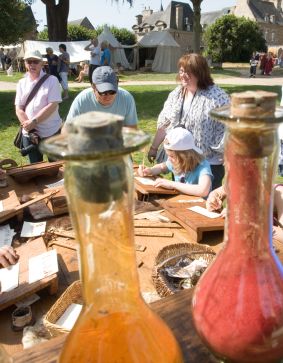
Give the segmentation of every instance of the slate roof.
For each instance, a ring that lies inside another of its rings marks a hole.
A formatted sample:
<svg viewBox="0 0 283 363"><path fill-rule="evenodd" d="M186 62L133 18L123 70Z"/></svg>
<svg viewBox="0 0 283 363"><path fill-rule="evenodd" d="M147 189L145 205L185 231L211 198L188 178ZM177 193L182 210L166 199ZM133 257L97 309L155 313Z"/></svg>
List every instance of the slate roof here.
<svg viewBox="0 0 283 363"><path fill-rule="evenodd" d="M227 7L220 10L211 12L203 13L201 13L201 25L210 25L214 23L217 19L225 15L232 13L232 11L230 11L234 8L228 7Z"/></svg>
<svg viewBox="0 0 283 363"><path fill-rule="evenodd" d="M265 20L265 16L275 15L275 23L279 24L283 24L283 19L282 12L279 12L272 2L257 0L250 0L250 8L256 20L261 22Z"/></svg>
<svg viewBox="0 0 283 363"><path fill-rule="evenodd" d="M155 25L157 21L162 21L167 25L167 29L168 28L176 29L176 6L180 4L181 5L183 5L183 17L185 18L187 17L190 24L193 24L193 13L192 9L188 3L185 3L177 1L171 1L165 10L166 11L158 11L154 12L150 15L144 18L142 23L138 25L141 29L142 28L147 24L153 26Z"/></svg>
<svg viewBox="0 0 283 363"><path fill-rule="evenodd" d="M68 25L78 25L83 26L89 29L93 30L94 28L92 24L87 17L86 17L79 19L70 21L69 20Z"/></svg>

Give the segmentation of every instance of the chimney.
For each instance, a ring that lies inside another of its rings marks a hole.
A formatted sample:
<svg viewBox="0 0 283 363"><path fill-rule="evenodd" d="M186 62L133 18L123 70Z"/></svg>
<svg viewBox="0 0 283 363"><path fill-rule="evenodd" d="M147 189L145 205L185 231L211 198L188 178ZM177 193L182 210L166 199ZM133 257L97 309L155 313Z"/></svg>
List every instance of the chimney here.
<svg viewBox="0 0 283 363"><path fill-rule="evenodd" d="M176 26L177 30L183 30L183 6L179 4L177 5L176 6Z"/></svg>
<svg viewBox="0 0 283 363"><path fill-rule="evenodd" d="M136 17L137 25L140 25L142 22L143 16L141 15L137 15Z"/></svg>
<svg viewBox="0 0 283 363"><path fill-rule="evenodd" d="M143 16L143 20L147 17L151 15L153 12L153 11L149 6L147 10L146 7L145 8L142 13Z"/></svg>

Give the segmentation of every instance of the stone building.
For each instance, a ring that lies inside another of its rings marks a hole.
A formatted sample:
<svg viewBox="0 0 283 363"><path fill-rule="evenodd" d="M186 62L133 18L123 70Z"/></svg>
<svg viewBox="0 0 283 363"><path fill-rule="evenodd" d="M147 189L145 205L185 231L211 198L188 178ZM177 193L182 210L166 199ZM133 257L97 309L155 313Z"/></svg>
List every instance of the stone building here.
<svg viewBox="0 0 283 363"><path fill-rule="evenodd" d="M138 41L147 33L153 31L161 31L165 30L169 32L177 43L180 45L182 54L192 50L193 28L193 11L189 4L177 1L171 1L164 11L162 5L159 11L154 11L150 8L146 8L141 12L143 13L136 16L137 22L132 28L136 35Z"/></svg>
<svg viewBox="0 0 283 363"><path fill-rule="evenodd" d="M230 13L239 17L243 16L257 22L261 29L269 49L274 50L275 52L283 46L283 23L282 0L236 0L236 5L230 8L225 8L216 12L203 13L201 16L201 23L203 28L213 23L217 18Z"/></svg>

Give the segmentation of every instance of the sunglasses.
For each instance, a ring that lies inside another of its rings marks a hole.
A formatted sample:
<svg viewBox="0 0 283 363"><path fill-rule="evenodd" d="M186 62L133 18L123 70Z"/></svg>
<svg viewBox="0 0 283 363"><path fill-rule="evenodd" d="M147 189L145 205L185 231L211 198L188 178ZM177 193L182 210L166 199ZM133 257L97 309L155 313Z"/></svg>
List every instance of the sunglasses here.
<svg viewBox="0 0 283 363"><path fill-rule="evenodd" d="M29 64L38 64L42 61L38 60L27 60L25 61Z"/></svg>
<svg viewBox="0 0 283 363"><path fill-rule="evenodd" d="M111 95L111 96L116 94L116 92L114 91L110 91L100 92L96 89L98 93L100 96L104 96Z"/></svg>

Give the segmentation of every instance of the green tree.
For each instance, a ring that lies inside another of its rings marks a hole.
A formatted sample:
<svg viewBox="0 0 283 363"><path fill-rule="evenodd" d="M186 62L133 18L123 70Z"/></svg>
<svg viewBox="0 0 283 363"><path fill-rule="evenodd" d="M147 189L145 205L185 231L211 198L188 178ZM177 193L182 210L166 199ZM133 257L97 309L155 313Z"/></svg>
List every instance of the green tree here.
<svg viewBox="0 0 283 363"><path fill-rule="evenodd" d="M48 37L50 41L67 41L67 33L68 35L67 27L69 11L69 0L41 0L44 5L45 3L46 9L47 26L48 32ZM36 0L24 0L28 3L32 3ZM133 0L126 0L130 5L132 5ZM120 0L114 0L117 2ZM124 2L125 0L121 0Z"/></svg>
<svg viewBox="0 0 283 363"><path fill-rule="evenodd" d="M0 44L5 45L13 44L19 42L23 37L25 33L32 31L35 27L35 23L31 22L27 15L27 5L23 1L15 0L0 0Z"/></svg>
<svg viewBox="0 0 283 363"><path fill-rule="evenodd" d="M213 62L222 62L226 61L235 62L248 62L253 51L267 51L266 43L261 30L256 22L243 17L237 17L234 15L226 15L216 20L216 22L207 28L204 33L203 38L205 45L205 54L211 57Z"/></svg>

